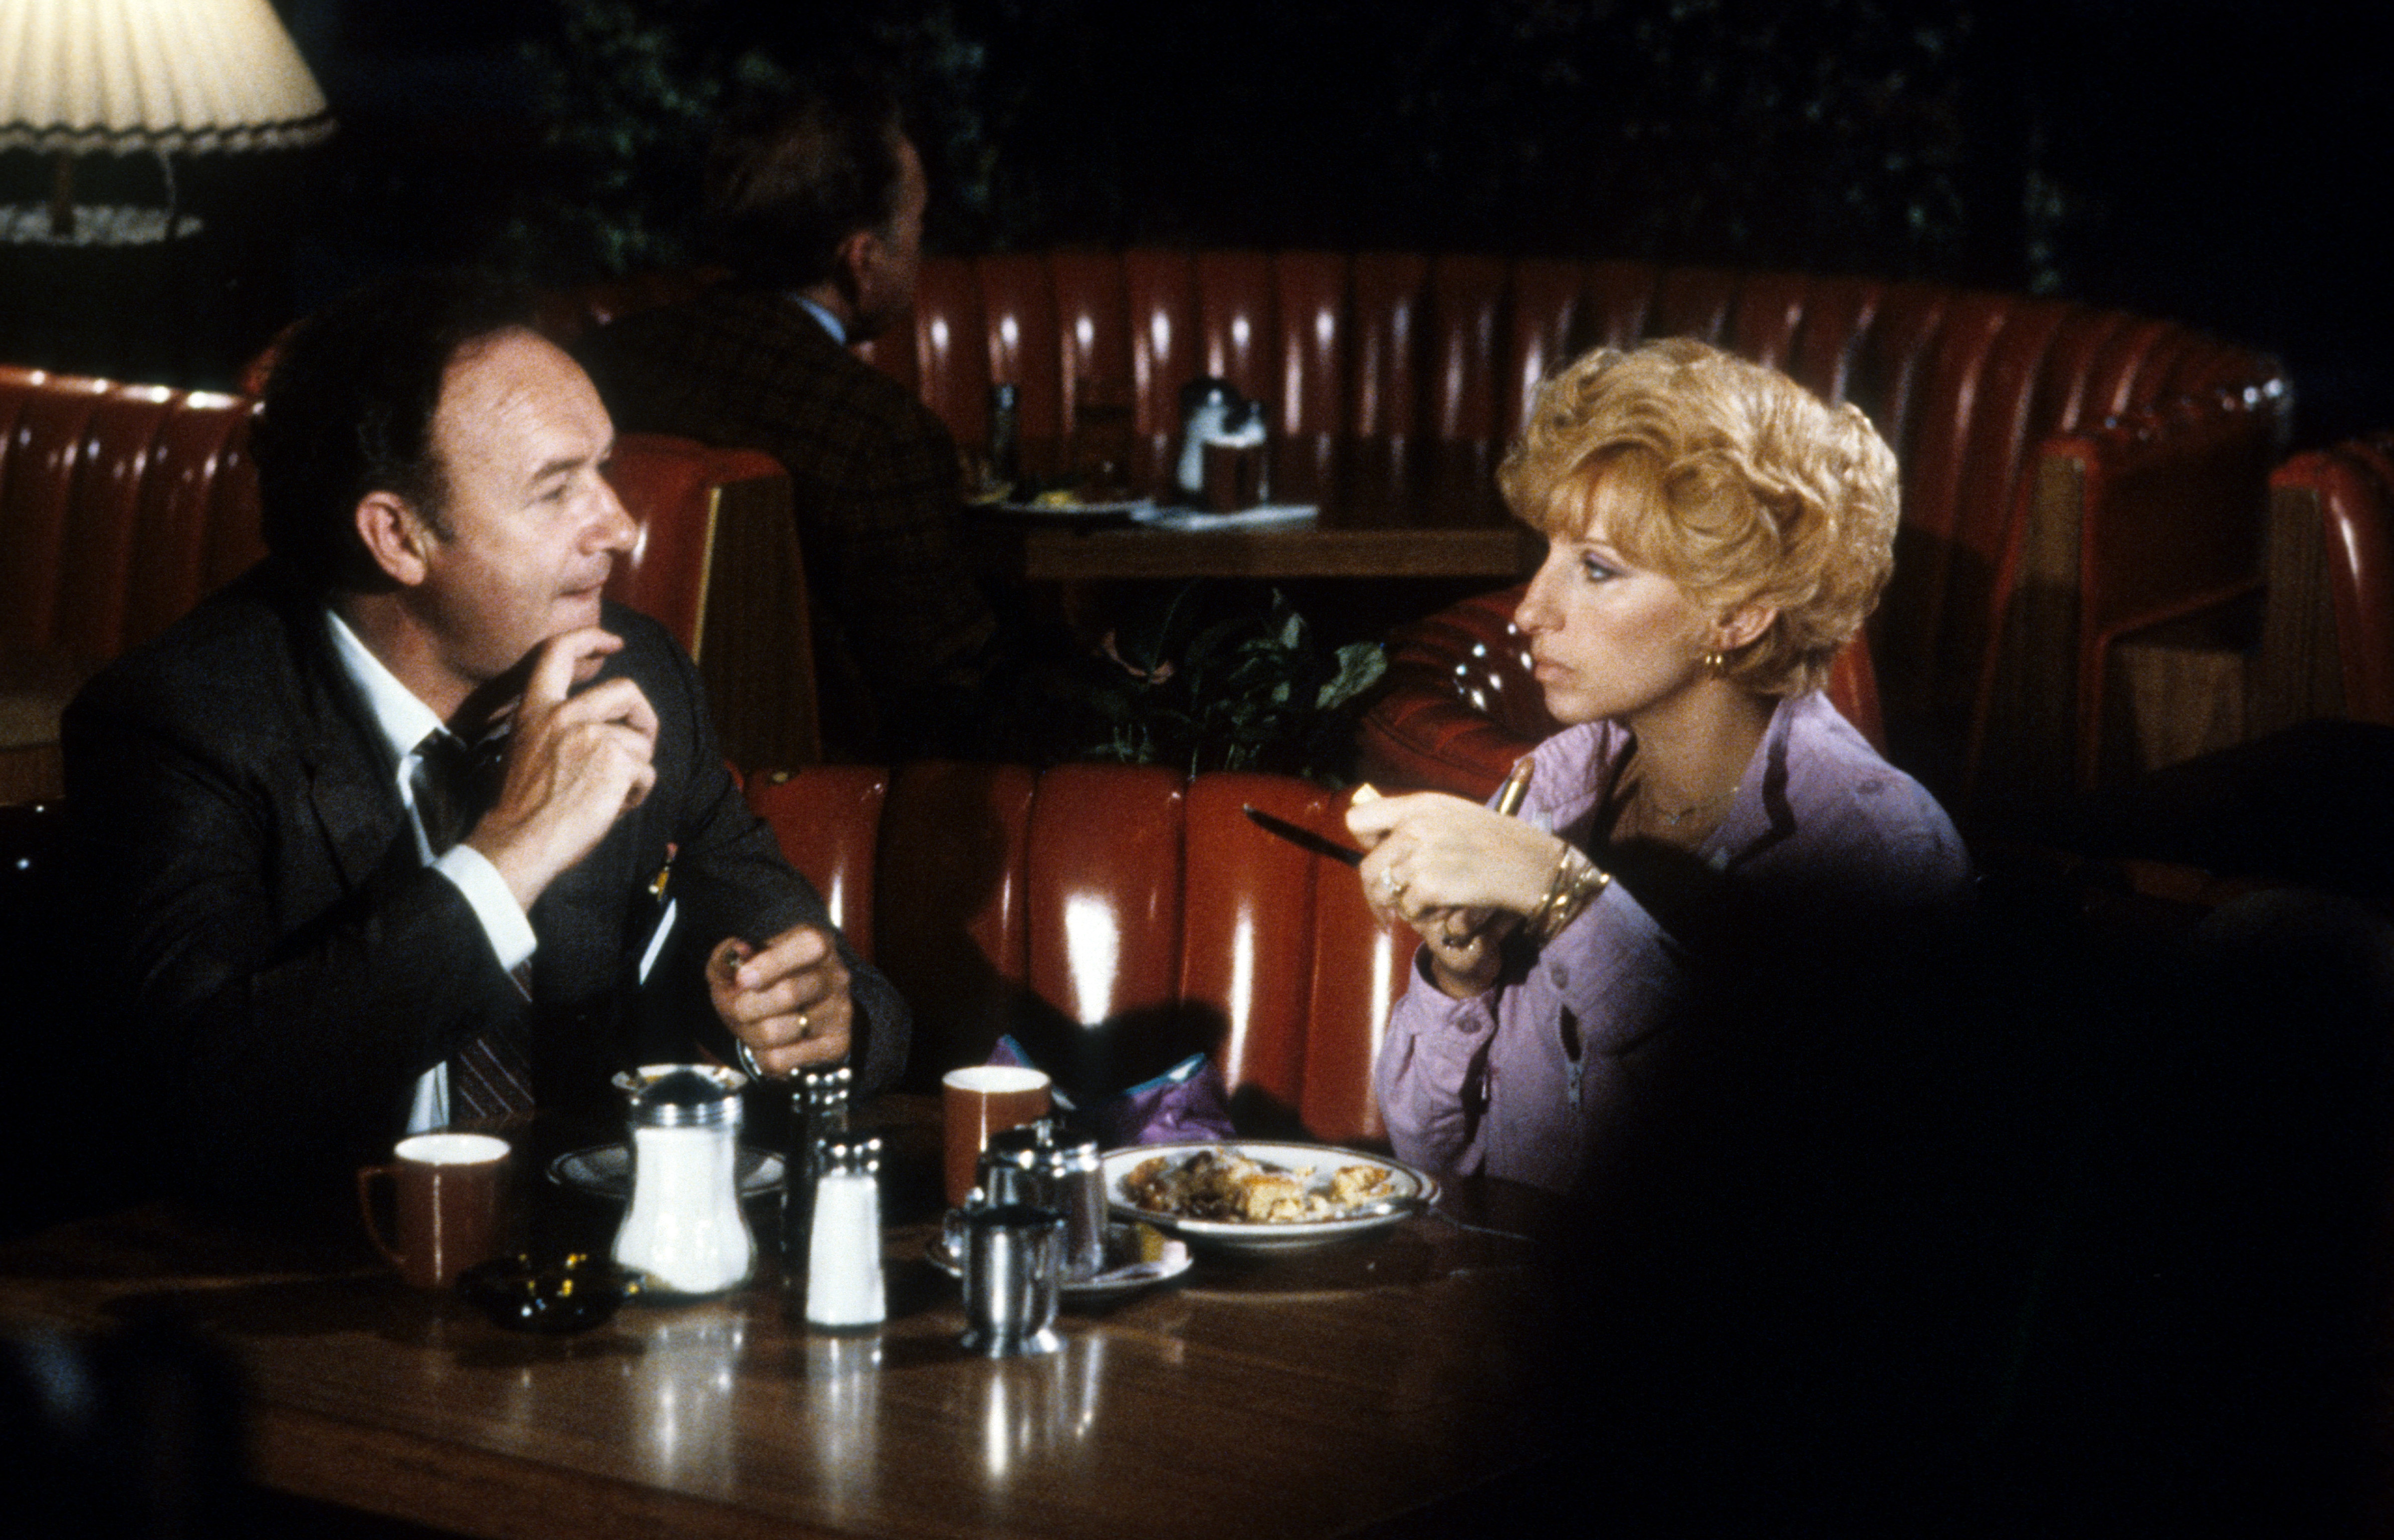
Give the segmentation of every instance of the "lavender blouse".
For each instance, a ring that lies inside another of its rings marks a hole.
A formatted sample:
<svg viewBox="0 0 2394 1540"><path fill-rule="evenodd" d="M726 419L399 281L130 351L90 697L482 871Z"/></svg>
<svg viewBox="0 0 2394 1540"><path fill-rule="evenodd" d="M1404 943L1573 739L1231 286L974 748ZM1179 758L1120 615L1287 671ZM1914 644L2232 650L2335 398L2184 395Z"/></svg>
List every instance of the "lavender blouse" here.
<svg viewBox="0 0 2394 1540"><path fill-rule="evenodd" d="M1561 1191L1577 1183L1597 1135L1624 1095L1623 1057L1667 1022L1691 983L1689 954L1619 880L1608 886L1529 966L1476 997L1455 1001L1430 982L1418 957L1413 985L1395 1007L1375 1073L1376 1094L1397 1155L1439 1171L1492 1174ZM1968 885L1968 858L1949 819L1925 788L1884 761L1819 691L1781 701L1724 819L1695 854L1766 916L1774 899L1817 913L1824 905L1851 905L1857 915L1921 909L1960 899ZM1520 815L1590 849L1590 830L1634 744L1624 729L1600 721L1563 731L1535 750L1536 770Z"/></svg>

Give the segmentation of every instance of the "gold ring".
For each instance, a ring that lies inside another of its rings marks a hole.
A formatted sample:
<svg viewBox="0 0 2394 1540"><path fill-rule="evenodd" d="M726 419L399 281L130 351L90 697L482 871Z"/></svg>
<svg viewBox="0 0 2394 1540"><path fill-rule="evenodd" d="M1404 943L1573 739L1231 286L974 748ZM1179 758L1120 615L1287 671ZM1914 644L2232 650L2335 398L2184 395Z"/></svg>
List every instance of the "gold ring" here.
<svg viewBox="0 0 2394 1540"><path fill-rule="evenodd" d="M806 1041L810 1037L811 1026L809 1015L804 1012L799 1012L796 1019L798 1041Z"/></svg>

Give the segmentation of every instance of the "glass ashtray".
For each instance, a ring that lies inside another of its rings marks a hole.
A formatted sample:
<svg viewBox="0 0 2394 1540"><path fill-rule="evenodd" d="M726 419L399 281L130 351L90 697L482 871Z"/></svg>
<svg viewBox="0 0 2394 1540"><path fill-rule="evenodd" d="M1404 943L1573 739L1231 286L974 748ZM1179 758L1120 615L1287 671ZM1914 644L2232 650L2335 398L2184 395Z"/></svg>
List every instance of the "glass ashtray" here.
<svg viewBox="0 0 2394 1540"><path fill-rule="evenodd" d="M467 1270L456 1281L459 1293L485 1313L497 1325L510 1330L563 1335L595 1328L612 1320L625 1298L641 1291L640 1275L612 1261L578 1253L542 1261L525 1254L496 1258Z"/></svg>

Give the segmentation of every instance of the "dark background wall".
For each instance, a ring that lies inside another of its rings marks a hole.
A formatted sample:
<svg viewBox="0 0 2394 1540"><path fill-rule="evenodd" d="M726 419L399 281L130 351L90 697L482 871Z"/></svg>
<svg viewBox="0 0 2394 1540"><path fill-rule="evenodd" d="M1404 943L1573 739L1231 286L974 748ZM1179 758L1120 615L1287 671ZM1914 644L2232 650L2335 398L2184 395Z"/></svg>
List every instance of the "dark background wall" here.
<svg viewBox="0 0 2394 1540"><path fill-rule="evenodd" d="M904 72L934 177L930 243L944 251L1139 241L1616 256L1943 279L2059 296L2182 319L2285 357L2298 382L2298 438L2313 443L2394 420L2373 204L2389 185L2393 115L2368 57L2339 21L2299 6L2136 0L1645 0L1368 4L1347 0L276 0L341 120L337 137L316 151L183 163L180 193L209 226L174 255L76 263L13 252L0 356L180 383L217 384L283 321L375 268L426 260L489 260L550 282L680 259L699 145L736 85L871 53ZM37 197L44 166L0 155L0 198ZM133 161L86 168L95 187L156 176Z"/></svg>

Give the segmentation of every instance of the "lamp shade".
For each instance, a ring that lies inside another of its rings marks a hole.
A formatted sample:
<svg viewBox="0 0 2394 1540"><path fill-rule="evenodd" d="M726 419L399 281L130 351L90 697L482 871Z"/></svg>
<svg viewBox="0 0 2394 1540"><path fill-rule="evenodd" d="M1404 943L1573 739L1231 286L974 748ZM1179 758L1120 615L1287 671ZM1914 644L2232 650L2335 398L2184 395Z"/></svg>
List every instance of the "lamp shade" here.
<svg viewBox="0 0 2394 1540"><path fill-rule="evenodd" d="M44 152L230 151L289 146L319 139L332 129L325 99L268 0L0 0L0 149L31 148Z"/></svg>

